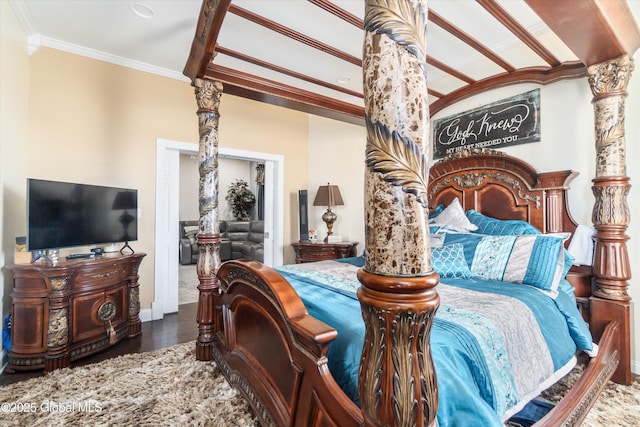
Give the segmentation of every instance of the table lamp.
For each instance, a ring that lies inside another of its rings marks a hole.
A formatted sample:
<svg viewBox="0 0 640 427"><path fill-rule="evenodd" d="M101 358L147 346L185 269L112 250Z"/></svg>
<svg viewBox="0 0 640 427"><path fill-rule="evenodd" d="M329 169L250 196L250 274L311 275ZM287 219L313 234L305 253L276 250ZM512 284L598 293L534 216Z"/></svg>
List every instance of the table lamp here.
<svg viewBox="0 0 640 427"><path fill-rule="evenodd" d="M330 235L332 235L332 227L338 216L331 210L331 206L337 206L344 205L344 203L337 185L330 185L329 183L325 186L320 186L313 203L313 206L327 206L327 211L323 214L322 219L326 224L328 229L328 233L324 241L327 242Z"/></svg>

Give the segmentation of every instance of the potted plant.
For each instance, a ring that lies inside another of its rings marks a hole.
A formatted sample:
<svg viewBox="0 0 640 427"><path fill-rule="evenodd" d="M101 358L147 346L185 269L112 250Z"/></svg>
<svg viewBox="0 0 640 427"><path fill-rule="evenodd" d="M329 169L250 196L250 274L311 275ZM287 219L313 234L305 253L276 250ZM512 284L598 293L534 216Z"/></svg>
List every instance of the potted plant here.
<svg viewBox="0 0 640 427"><path fill-rule="evenodd" d="M250 211L254 206L256 201L256 197L250 189L248 184L245 180L237 179L229 187L227 192L226 199L231 205L233 215L236 220L250 220Z"/></svg>

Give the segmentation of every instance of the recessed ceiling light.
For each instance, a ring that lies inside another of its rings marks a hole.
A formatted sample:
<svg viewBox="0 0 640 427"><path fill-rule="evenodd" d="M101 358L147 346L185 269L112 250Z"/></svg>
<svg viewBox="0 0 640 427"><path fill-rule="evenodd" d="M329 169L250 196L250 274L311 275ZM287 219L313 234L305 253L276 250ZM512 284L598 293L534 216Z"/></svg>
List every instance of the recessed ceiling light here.
<svg viewBox="0 0 640 427"><path fill-rule="evenodd" d="M348 76L342 76L336 79L338 83L342 84L346 84L350 82L351 80L352 79Z"/></svg>
<svg viewBox="0 0 640 427"><path fill-rule="evenodd" d="M155 13L153 9L149 6L143 3L135 3L131 5L131 11L138 16L145 19L151 19L154 15Z"/></svg>

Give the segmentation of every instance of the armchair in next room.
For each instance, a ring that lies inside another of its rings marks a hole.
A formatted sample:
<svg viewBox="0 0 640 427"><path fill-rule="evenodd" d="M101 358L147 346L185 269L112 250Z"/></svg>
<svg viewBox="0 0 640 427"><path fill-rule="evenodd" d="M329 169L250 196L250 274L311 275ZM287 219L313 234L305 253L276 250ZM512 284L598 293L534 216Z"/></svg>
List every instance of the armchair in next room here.
<svg viewBox="0 0 640 427"><path fill-rule="evenodd" d="M181 265L197 264L199 250L197 242L198 224L198 220L193 220L189 221L179 221L179 260ZM231 259L231 244L229 240L223 237L220 246L220 253L221 261L225 261Z"/></svg>

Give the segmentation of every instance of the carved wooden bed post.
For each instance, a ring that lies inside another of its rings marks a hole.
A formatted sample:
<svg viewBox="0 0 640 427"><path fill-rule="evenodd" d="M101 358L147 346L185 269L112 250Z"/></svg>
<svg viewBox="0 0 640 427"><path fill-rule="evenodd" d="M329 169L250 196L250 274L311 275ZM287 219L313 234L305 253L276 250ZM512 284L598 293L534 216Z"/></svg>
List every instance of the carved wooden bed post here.
<svg viewBox="0 0 640 427"><path fill-rule="evenodd" d="M196 360L213 360L212 352L214 328L214 294L219 286L216 274L221 264L219 252L220 239L218 217L218 188L219 184L218 169L218 128L219 116L218 109L222 92L222 83L204 79L194 79L196 97L198 105L199 135L199 151L198 155L199 167L199 232L197 236L199 251L197 266L199 297L198 301L197 318L199 333L196 342Z"/></svg>
<svg viewBox="0 0 640 427"><path fill-rule="evenodd" d="M435 289L440 277L431 268L427 203L429 116L426 77L426 42L427 2L403 0L390 1L366 0L363 70L367 135L365 179L366 229L366 248L365 265L358 275L361 285L358 294L366 327L366 333L360 368L359 393L366 425L425 426L435 423L438 399L435 373L430 352L430 330L440 300Z"/></svg>
<svg viewBox="0 0 640 427"><path fill-rule="evenodd" d="M598 324L617 319L621 322L622 336L627 337L625 343L621 343L620 365L613 377L614 381L629 385L631 381L630 356L630 297L627 291L631 273L626 243L629 238L625 233L630 220L630 214L627 202L627 196L631 186L626 172L625 111L624 105L627 94L626 89L634 67L633 60L628 55L603 63L588 67L589 83L594 96L593 101L595 117L596 155L596 176L593 180L593 192L596 198L591 219L596 230L595 255L593 269L595 280L594 294L603 299L592 298L592 312L599 318L591 320Z"/></svg>

